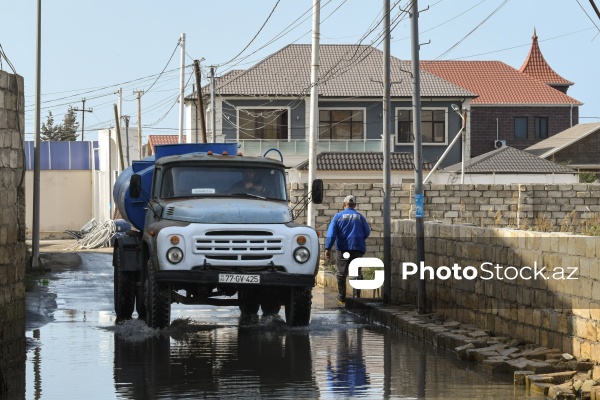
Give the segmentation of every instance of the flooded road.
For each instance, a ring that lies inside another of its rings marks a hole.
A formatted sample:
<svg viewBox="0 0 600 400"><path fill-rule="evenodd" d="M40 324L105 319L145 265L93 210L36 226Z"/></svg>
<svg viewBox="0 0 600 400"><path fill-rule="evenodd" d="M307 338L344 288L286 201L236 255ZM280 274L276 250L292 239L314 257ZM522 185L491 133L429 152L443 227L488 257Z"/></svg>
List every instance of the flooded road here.
<svg viewBox="0 0 600 400"><path fill-rule="evenodd" d="M228 307L173 305L172 326L160 331L148 329L142 321L133 320L116 326L113 303L111 254L79 253L82 259L81 267L59 273L47 283L48 294L28 296L28 345L25 399L162 399L231 398L338 398L457 399L524 399L524 389L515 389L509 377L493 379L479 370L478 366L458 360L456 355L381 328L365 325L354 316L334 306L333 296L315 288L312 322L308 328L288 328L280 316L240 321L238 308Z"/></svg>

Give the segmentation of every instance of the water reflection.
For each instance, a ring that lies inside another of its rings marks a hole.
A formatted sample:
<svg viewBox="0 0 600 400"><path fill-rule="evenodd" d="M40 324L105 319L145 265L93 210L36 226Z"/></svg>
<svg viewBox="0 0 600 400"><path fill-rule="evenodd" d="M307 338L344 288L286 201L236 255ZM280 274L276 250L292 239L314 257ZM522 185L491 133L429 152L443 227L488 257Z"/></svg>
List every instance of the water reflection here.
<svg viewBox="0 0 600 400"><path fill-rule="evenodd" d="M318 391L312 372L311 343L309 331L270 330L260 326L241 326L204 330L201 326L197 332L192 333L153 337L139 342L134 342L117 334L114 337L114 376L116 393L124 398L139 399L155 398L163 396L175 398L239 397L272 398L315 398Z"/></svg>
<svg viewBox="0 0 600 400"><path fill-rule="evenodd" d="M330 390L334 393L340 393L346 395L355 396L365 392L369 385L369 377L366 370L365 361L362 352L363 344L362 342L363 330L361 329L353 332L352 338L348 330L341 330L337 334L335 361L331 360L332 356L328 350L327 359L327 379Z"/></svg>

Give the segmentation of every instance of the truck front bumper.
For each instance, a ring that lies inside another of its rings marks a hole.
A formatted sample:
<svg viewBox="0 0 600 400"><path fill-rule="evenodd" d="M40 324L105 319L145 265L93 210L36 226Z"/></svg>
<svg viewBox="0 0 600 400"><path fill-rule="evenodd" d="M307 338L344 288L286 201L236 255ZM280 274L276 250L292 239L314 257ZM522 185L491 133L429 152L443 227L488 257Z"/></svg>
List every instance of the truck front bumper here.
<svg viewBox="0 0 600 400"><path fill-rule="evenodd" d="M221 271L205 270L197 270L190 271L186 270L180 271L156 271L155 280L167 283L187 283L210 284L221 286L254 286L258 287L263 286L311 287L315 287L315 275L310 275L268 271L269 272L234 273L237 275L260 275L260 283L249 283L219 282L219 275L226 273Z"/></svg>

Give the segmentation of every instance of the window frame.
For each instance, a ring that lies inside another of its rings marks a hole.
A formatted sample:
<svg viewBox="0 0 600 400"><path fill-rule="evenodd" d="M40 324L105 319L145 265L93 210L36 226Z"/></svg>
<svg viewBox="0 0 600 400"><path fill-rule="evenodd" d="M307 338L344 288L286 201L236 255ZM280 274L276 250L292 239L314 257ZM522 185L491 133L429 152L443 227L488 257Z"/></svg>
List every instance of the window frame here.
<svg viewBox="0 0 600 400"><path fill-rule="evenodd" d="M317 141L339 141L348 140L356 142L361 141L365 142L367 139L367 107L328 107L319 107L318 110L319 116L319 120L317 128ZM361 111L363 115L363 139L320 139L320 127L321 123L320 116L320 111Z"/></svg>
<svg viewBox="0 0 600 400"><path fill-rule="evenodd" d="M447 146L449 142L448 131L448 127L449 111L448 107L421 107L421 111L444 111L444 134L445 140L442 142L422 142L422 146ZM400 146L413 146L415 141L409 142L399 142L399 125L398 112L403 110L413 112L413 107L395 107L394 110L394 128L395 132L394 134L395 138L394 141L395 145ZM412 128L412 121L411 119L411 130ZM420 116L423 116L422 112ZM462 119L461 122L462 125Z"/></svg>
<svg viewBox="0 0 600 400"><path fill-rule="evenodd" d="M547 139L549 136L549 117L545 116L538 116L534 117L534 138L537 139ZM541 121L544 120L545 122L545 136L541 136L541 133L538 128L539 126L539 122Z"/></svg>
<svg viewBox="0 0 600 400"><path fill-rule="evenodd" d="M267 141L280 141L291 142L291 107L287 106L277 107L279 106L236 106L236 132L237 140ZM276 110L287 111L287 139L278 139L256 138L252 138L240 139L241 127L240 112L245 110Z"/></svg>
<svg viewBox="0 0 600 400"><path fill-rule="evenodd" d="M513 136L514 140L528 140L529 138L529 117L527 116L515 116L513 122L513 127L514 131L513 132ZM525 126L525 137L523 137L517 136L517 122L518 118L520 120L524 119L526 121Z"/></svg>

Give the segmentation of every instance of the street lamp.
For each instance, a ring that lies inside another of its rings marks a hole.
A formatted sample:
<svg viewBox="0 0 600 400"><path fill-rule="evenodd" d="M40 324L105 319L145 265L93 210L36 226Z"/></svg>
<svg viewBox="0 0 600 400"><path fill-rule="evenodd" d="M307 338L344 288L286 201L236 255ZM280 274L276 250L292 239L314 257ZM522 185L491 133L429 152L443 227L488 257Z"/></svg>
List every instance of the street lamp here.
<svg viewBox="0 0 600 400"><path fill-rule="evenodd" d="M465 117L466 113L466 109L461 110L456 104L452 104L451 106L454 111L461 117L462 122L462 126L460 132L462 135L462 141L461 158L462 156L461 165L461 184L464 184L464 178L465 158L466 136L465 132L466 128L466 119Z"/></svg>
<svg viewBox="0 0 600 400"><path fill-rule="evenodd" d="M435 172L450 150L461 136L462 134L462 156L461 179L461 183L464 183L464 170L465 152L465 148L466 138L464 133L466 129L466 109L461 110L456 104L451 104L452 109L461 117L462 124L461 128L457 134L448 146L436 163L429 173L423 181L423 183L427 183L432 174Z"/></svg>

